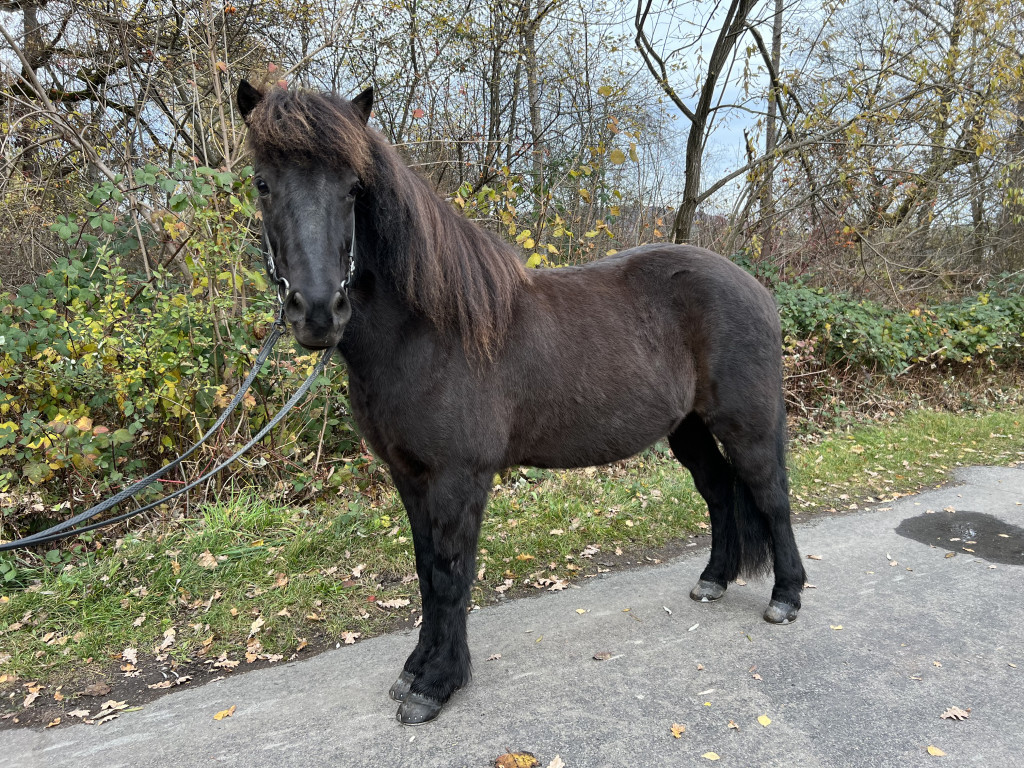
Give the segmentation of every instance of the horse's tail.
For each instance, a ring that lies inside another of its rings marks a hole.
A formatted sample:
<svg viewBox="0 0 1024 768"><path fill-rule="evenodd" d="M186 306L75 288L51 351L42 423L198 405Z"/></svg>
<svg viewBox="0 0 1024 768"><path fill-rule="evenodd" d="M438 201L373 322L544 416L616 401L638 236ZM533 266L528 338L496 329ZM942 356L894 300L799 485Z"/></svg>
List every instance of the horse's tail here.
<svg viewBox="0 0 1024 768"><path fill-rule="evenodd" d="M768 517L759 509L749 486L734 473L734 510L738 539L735 553L736 561L729 570L749 577L766 576L771 572L773 551L771 534Z"/></svg>

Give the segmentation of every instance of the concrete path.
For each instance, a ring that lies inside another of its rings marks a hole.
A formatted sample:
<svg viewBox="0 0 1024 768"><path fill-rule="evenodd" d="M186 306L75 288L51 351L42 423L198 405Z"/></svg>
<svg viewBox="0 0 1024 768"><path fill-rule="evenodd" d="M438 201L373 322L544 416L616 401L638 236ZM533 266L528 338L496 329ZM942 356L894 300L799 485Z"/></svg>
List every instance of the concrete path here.
<svg viewBox="0 0 1024 768"><path fill-rule="evenodd" d="M1024 488L1024 469L976 468L957 472L954 485L864 512L819 518L796 529L806 562L810 583L799 620L792 626L769 626L759 618L771 590L767 581L732 586L719 604L694 604L686 595L705 564L706 549L662 565L593 579L577 588L480 610L469 621L476 677L433 724L418 728L399 726L387 691L415 640L412 634L386 635L309 659L172 694L101 726L4 732L0 738L0 765L14 768L210 766L454 767L484 768L508 750L533 752L544 768L558 755L568 768L712 765L705 753L719 754L718 766L893 767L944 766L1024 767L1024 565ZM971 712L965 722L939 718L952 705ZM236 713L216 722L213 714L235 704ZM900 524L928 543L897 534ZM679 739L669 731L675 722L687 728ZM929 756L929 745L941 749L947 757Z"/></svg>

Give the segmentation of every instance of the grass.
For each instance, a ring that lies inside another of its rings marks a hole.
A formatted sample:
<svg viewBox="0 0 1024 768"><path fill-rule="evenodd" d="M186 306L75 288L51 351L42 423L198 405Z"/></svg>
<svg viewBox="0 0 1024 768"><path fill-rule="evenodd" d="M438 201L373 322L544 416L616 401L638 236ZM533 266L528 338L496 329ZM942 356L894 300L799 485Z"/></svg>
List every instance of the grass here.
<svg viewBox="0 0 1024 768"><path fill-rule="evenodd" d="M204 507L201 517L165 525L160 533L130 534L114 542L99 539L41 555L5 556L9 581L0 585L0 701L19 708L27 680L54 689L65 681L198 664L219 671L296 657L337 642L352 642L417 618L418 595L408 522L393 492L373 501L355 495L311 508L283 507L245 490L220 503ZM473 600L480 605L504 598L506 591L557 589L614 562L636 561L661 546L707 530L706 511L688 476L660 446L632 460L603 468L564 472L511 470L497 486L483 526ZM803 515L862 506L947 480L953 466L984 463L1003 464L1024 461L1024 412L1017 410L975 415L915 411L884 425L870 425L793 442L790 460L793 510Z"/></svg>

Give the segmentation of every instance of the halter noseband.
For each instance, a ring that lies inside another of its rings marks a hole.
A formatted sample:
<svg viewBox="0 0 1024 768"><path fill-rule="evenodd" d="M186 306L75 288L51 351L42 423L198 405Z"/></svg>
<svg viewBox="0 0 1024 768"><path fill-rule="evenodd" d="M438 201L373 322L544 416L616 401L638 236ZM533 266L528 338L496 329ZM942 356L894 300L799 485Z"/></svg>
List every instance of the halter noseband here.
<svg viewBox="0 0 1024 768"><path fill-rule="evenodd" d="M284 313L285 301L290 290L290 283L286 278L278 273L276 266L276 260L270 240L264 229L262 239L264 247L263 252L267 274L277 287L277 300L279 308L276 324L284 325ZM348 270L339 287L339 291L347 297L347 290L356 265L356 243L354 219L353 215L352 237L349 251Z"/></svg>

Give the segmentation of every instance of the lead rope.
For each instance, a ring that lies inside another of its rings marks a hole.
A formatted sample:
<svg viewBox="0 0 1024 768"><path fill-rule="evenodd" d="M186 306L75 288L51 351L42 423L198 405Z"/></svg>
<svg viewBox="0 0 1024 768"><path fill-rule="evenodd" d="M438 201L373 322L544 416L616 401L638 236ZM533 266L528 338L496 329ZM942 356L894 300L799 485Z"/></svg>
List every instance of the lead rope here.
<svg viewBox="0 0 1024 768"><path fill-rule="evenodd" d="M184 453L151 474L85 511L47 529L15 541L0 543L0 552L8 551L53 542L123 521L175 499L209 479L237 460L267 435L308 391L314 382L323 372L334 348L325 351L311 373L289 400L259 432L230 457L194 481L164 497L132 511L98 522L76 528L78 524L94 518L125 500L132 497L179 465L218 431L249 389L285 330L284 306L290 287L287 279L277 273L272 247L264 232L265 256L268 274L277 285L278 314L272 330L245 380L231 402L215 423L200 439ZM355 228L353 224L353 237L350 245L348 271L339 288L346 293L355 268Z"/></svg>

